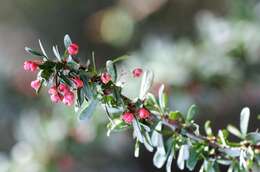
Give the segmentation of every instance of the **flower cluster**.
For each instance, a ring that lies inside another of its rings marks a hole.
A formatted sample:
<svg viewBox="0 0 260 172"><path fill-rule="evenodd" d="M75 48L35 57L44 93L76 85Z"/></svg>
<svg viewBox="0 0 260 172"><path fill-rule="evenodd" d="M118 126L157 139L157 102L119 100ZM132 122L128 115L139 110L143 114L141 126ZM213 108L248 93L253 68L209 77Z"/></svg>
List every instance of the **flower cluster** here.
<svg viewBox="0 0 260 172"><path fill-rule="evenodd" d="M124 58L107 61L105 68L100 71L96 69L94 58L92 67L89 62L85 65L80 64L77 55L79 51L79 46L71 41L67 34L64 39L65 51L63 56L60 55L56 46L52 47L57 60L50 59L44 50L40 41L42 53L26 48L29 53L44 58L38 63L31 61L24 62L24 70L34 71L39 70L36 81L32 81L31 86L38 92L43 84L50 87L48 92L50 96L51 101L56 103L61 102L68 106L75 105L80 120L85 120L90 119L97 105L100 104L104 107L106 114L109 119L108 130L108 135L113 131L120 131L127 128L132 128L135 141L135 156L139 157L139 146L142 142L148 151L152 152L156 150L153 160L154 165L159 169L166 163L166 171L170 172L172 160L176 157L178 167L181 169L187 168L192 171L198 162L202 160L201 171L217 171L220 165L225 165L229 166L230 171L252 171L252 169L260 165L260 135L258 131L247 133L250 113L249 108L244 108L241 113L240 130L233 126L229 125L226 130L220 130L216 136L213 133L208 120L205 124L205 136L200 133L199 126L193 120L198 110L196 106L192 105L188 110L187 114L183 114L178 111L171 111L167 106L167 96L164 91L164 84L159 89L157 97L149 93L153 80L153 73L149 70L144 70L138 67L132 71L132 77L137 78L142 76L142 79L139 97L131 99L122 94L123 87L119 83L118 75L115 63ZM238 142L233 142L228 137L229 134L234 134L241 140ZM175 156L178 151L178 157Z"/></svg>

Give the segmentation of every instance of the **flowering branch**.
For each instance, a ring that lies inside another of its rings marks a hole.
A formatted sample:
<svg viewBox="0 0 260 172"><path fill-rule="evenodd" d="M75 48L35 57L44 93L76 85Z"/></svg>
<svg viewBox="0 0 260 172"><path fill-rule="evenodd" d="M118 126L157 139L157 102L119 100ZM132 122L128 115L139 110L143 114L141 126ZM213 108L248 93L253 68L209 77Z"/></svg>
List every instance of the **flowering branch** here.
<svg viewBox="0 0 260 172"><path fill-rule="evenodd" d="M123 95L122 92L123 85L120 81L117 73L116 64L121 58L111 61L107 61L105 69L97 71L94 60L91 66L89 61L84 65L80 64L77 55L79 51L79 46L71 41L70 37L67 34L64 39L65 51L61 56L56 45L52 47L57 60L50 59L47 55L40 41L40 47L42 52L38 52L26 47L26 51L43 59L36 61L32 60L24 62L24 69L28 71L38 71L37 79L31 82L31 87L38 93L43 85L49 87L50 100L55 103L63 103L68 106L74 105L80 120L85 120L90 119L97 105L102 104L109 119L108 128L108 135L113 131L121 131L129 128L133 129L133 136L136 141L135 148L135 156L139 157L139 145L143 143L147 150L152 152L156 149L153 160L154 165L159 169L166 163L166 171L170 172L172 160L176 157L178 166L181 169L187 168L192 171L198 162L203 162L200 171L219 171L219 165L224 165L229 166L229 171L251 171L255 168L259 168L260 164L260 134L258 131L247 133L250 112L248 108L244 108L241 112L240 130L231 125L223 130L219 130L217 135L213 134L209 120L205 123L204 127L206 135L200 134L199 126L192 120L198 111L197 107L193 104L185 115L178 111L172 111L167 108L167 96L164 92L164 84L160 87L157 98L152 94L148 92L152 84L153 78L153 73L149 70L144 71L139 68L134 69L132 73L133 77L137 78L142 76L142 80L139 97L133 100ZM233 142L228 139L228 134L233 134L240 138L240 142Z"/></svg>

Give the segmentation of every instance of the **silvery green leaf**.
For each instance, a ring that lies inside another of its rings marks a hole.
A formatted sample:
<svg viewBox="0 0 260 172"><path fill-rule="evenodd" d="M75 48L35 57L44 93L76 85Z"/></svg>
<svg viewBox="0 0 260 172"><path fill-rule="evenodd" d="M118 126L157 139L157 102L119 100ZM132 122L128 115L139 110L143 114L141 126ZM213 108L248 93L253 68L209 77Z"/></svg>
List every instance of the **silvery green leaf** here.
<svg viewBox="0 0 260 172"><path fill-rule="evenodd" d="M189 156L189 145L182 145L179 151L178 160L177 158L177 163L178 167L182 170L184 169L185 161L186 160L188 160Z"/></svg>
<svg viewBox="0 0 260 172"><path fill-rule="evenodd" d="M148 92L152 85L154 76L152 71L150 70L146 70L144 73L144 74L142 78L141 86L139 96L140 99L143 100Z"/></svg>
<svg viewBox="0 0 260 172"><path fill-rule="evenodd" d="M151 141L153 146L157 147L159 145L159 141L160 137L162 137L160 133L157 131L161 131L162 127L162 122L161 121L159 122L158 123L155 128L155 129L152 134Z"/></svg>
<svg viewBox="0 0 260 172"><path fill-rule="evenodd" d="M227 128L228 131L234 135L240 138L242 137L241 133L237 128L232 125L228 125Z"/></svg>
<svg viewBox="0 0 260 172"><path fill-rule="evenodd" d="M245 168L246 170L247 166L246 161L245 159L246 155L244 151L240 151L239 162L239 163L240 168Z"/></svg>
<svg viewBox="0 0 260 172"><path fill-rule="evenodd" d="M79 120L83 121L88 120L92 117L94 111L98 103L98 100L94 99L93 99L88 102L88 106L83 109L80 113L79 118Z"/></svg>
<svg viewBox="0 0 260 172"><path fill-rule="evenodd" d="M137 159L139 157L140 145L139 141L137 140L139 139L136 139L135 148L134 155Z"/></svg>
<svg viewBox="0 0 260 172"><path fill-rule="evenodd" d="M143 136L141 132L141 128L138 121L135 119L134 118L133 122L134 136L138 138L136 139L140 140L138 141L142 143L144 142L144 140Z"/></svg>
<svg viewBox="0 0 260 172"><path fill-rule="evenodd" d="M197 163L199 158L199 154L195 148L191 148L189 154L189 159L188 159L186 164L187 168L191 171L193 171Z"/></svg>
<svg viewBox="0 0 260 172"><path fill-rule="evenodd" d="M45 55L39 52L32 50L31 48L25 47L25 51L26 51L31 54L36 56L45 57Z"/></svg>
<svg viewBox="0 0 260 172"><path fill-rule="evenodd" d="M172 147L172 149L169 156L167 160L166 166L166 170L167 172L171 172L172 160L173 162L174 154L174 150Z"/></svg>
<svg viewBox="0 0 260 172"><path fill-rule="evenodd" d="M191 121L198 112L198 107L197 106L193 104L191 107L190 105L190 107L187 114L186 119L186 121Z"/></svg>
<svg viewBox="0 0 260 172"><path fill-rule="evenodd" d="M167 158L167 157L164 147L158 147L156 153L154 155L153 159L153 163L157 168L161 168L164 164Z"/></svg>
<svg viewBox="0 0 260 172"><path fill-rule="evenodd" d="M113 61L109 60L106 62L106 68L108 73L111 75L113 83L114 82L116 82L117 78L117 72L115 64L114 65Z"/></svg>
<svg viewBox="0 0 260 172"><path fill-rule="evenodd" d="M108 131L107 132L107 136L110 136L110 134L116 127L122 123L124 122L120 119L116 118L117 119L113 119L113 121L109 121L111 122L107 125Z"/></svg>
<svg viewBox="0 0 260 172"><path fill-rule="evenodd" d="M53 46L53 52L55 56L58 60L59 61L61 61L61 57L59 51L58 52L58 47L57 46Z"/></svg>
<svg viewBox="0 0 260 172"><path fill-rule="evenodd" d="M150 127L140 122L139 125L140 123L141 127L143 127L146 132L150 132L151 131Z"/></svg>
<svg viewBox="0 0 260 172"><path fill-rule="evenodd" d="M254 132L250 132L252 133L248 133L246 137L246 139L251 141L256 144L260 142L260 133Z"/></svg>
<svg viewBox="0 0 260 172"><path fill-rule="evenodd" d="M223 148L218 150L220 150L220 151L225 153L229 156L234 157L239 157L240 155L240 150L241 152L240 148Z"/></svg>
<svg viewBox="0 0 260 172"><path fill-rule="evenodd" d="M220 160L217 160L218 163L222 165L229 165L233 162L230 160L226 160L222 159L224 160L218 159Z"/></svg>
<svg viewBox="0 0 260 172"><path fill-rule="evenodd" d="M159 94L158 92L159 98L159 104L162 111L164 111L166 107L166 106L167 102L166 104L167 99L166 101L166 95L164 93L164 88L165 88L164 84L162 84L159 89Z"/></svg>
<svg viewBox="0 0 260 172"><path fill-rule="evenodd" d="M246 107L242 109L240 116L240 130L242 134L243 137L245 137L247 133L249 120L250 114L250 109L247 107Z"/></svg>
<svg viewBox="0 0 260 172"><path fill-rule="evenodd" d="M205 131L208 136L212 136L213 134L212 130L210 126L210 122L211 123L209 120L205 122L204 127Z"/></svg>
<svg viewBox="0 0 260 172"><path fill-rule="evenodd" d="M39 42L40 48L44 56L48 58L47 54L44 49L40 39L39 38Z"/></svg>
<svg viewBox="0 0 260 172"><path fill-rule="evenodd" d="M66 48L67 49L72 43L72 42L69 35L67 33L64 38L64 45Z"/></svg>
<svg viewBox="0 0 260 172"><path fill-rule="evenodd" d="M153 148L151 144L151 140L149 135L146 131L145 134L144 144L146 148L149 152L153 152Z"/></svg>
<svg viewBox="0 0 260 172"><path fill-rule="evenodd" d="M227 146L224 136L223 132L220 130L218 131L218 135L221 141L224 146Z"/></svg>

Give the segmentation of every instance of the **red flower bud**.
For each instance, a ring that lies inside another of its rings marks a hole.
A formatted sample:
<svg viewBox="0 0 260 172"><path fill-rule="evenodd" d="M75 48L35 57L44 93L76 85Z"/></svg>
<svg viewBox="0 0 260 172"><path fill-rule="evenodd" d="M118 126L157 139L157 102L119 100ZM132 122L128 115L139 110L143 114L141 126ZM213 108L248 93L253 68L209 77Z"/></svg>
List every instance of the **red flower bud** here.
<svg viewBox="0 0 260 172"><path fill-rule="evenodd" d="M73 43L67 48L69 49L67 49L69 54L71 55L75 55L78 54L79 48L79 46L77 44Z"/></svg>
<svg viewBox="0 0 260 172"><path fill-rule="evenodd" d="M122 116L123 121L129 124L131 124L134 118L134 117L133 113L129 112L125 112Z"/></svg>
<svg viewBox="0 0 260 172"><path fill-rule="evenodd" d="M64 93L69 92L70 91L69 87L65 84L61 83L58 88L59 90L60 91Z"/></svg>
<svg viewBox="0 0 260 172"><path fill-rule="evenodd" d="M101 79L102 83L106 84L112 79L111 75L106 72L101 74Z"/></svg>
<svg viewBox="0 0 260 172"><path fill-rule="evenodd" d="M41 81L37 79L37 80L32 81L31 83L31 87L37 91L40 87L41 85Z"/></svg>
<svg viewBox="0 0 260 172"><path fill-rule="evenodd" d="M83 81L79 78L77 77L72 79L77 88L82 88L83 86Z"/></svg>
<svg viewBox="0 0 260 172"><path fill-rule="evenodd" d="M150 112L145 108L141 108L140 110L139 108L139 116L141 119L145 119L149 117L150 116Z"/></svg>
<svg viewBox="0 0 260 172"><path fill-rule="evenodd" d="M141 68L137 68L132 71L133 77L140 77L142 75L143 71Z"/></svg>

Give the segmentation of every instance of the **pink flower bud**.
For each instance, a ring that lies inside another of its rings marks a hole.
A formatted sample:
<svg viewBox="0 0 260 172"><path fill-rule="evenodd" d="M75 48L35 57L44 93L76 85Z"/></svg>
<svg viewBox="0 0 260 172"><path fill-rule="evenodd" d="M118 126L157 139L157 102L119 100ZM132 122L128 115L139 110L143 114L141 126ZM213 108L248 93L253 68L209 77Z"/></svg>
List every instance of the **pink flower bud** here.
<svg viewBox="0 0 260 172"><path fill-rule="evenodd" d="M63 103L68 106L69 106L73 105L74 101L74 93L70 91L68 92L67 92L64 94Z"/></svg>
<svg viewBox="0 0 260 172"><path fill-rule="evenodd" d="M33 61L30 65L30 70L33 72L37 70L38 66L38 64L34 63Z"/></svg>
<svg viewBox="0 0 260 172"><path fill-rule="evenodd" d="M56 86L52 86L48 91L49 94L53 95L57 95L58 93Z"/></svg>
<svg viewBox="0 0 260 172"><path fill-rule="evenodd" d="M24 70L28 71L29 69L30 71L30 67L31 61L25 61L24 64Z"/></svg>
<svg viewBox="0 0 260 172"><path fill-rule="evenodd" d="M37 80L32 81L31 83L31 87L37 91L40 87L41 85L41 81L37 79Z"/></svg>
<svg viewBox="0 0 260 172"><path fill-rule="evenodd" d="M69 54L71 55L75 55L78 54L79 48L79 46L77 44L73 43L67 48L69 49L67 49Z"/></svg>
<svg viewBox="0 0 260 172"><path fill-rule="evenodd" d="M143 71L141 68L137 68L132 71L133 77L140 77L142 75Z"/></svg>
<svg viewBox="0 0 260 172"><path fill-rule="evenodd" d="M123 121L129 124L131 124L134 118L134 117L133 113L129 112L125 112L122 116Z"/></svg>
<svg viewBox="0 0 260 172"><path fill-rule="evenodd" d="M64 93L71 91L70 90L68 86L69 85L67 85L63 83L61 83L58 88L58 90Z"/></svg>
<svg viewBox="0 0 260 172"><path fill-rule="evenodd" d="M82 88L83 86L83 81L79 78L77 77L72 79L77 88Z"/></svg>
<svg viewBox="0 0 260 172"><path fill-rule="evenodd" d="M38 66L38 64L34 62L30 61L25 61L24 64L24 70L29 71L29 70L33 72L37 70Z"/></svg>
<svg viewBox="0 0 260 172"><path fill-rule="evenodd" d="M105 84L106 84L112 79L111 75L106 72L104 73L102 73L101 76L101 81Z"/></svg>
<svg viewBox="0 0 260 172"><path fill-rule="evenodd" d="M52 94L50 97L52 102L57 103L61 101L62 99L62 97L58 94Z"/></svg>
<svg viewBox="0 0 260 172"><path fill-rule="evenodd" d="M139 116L141 119L145 119L149 117L150 116L150 112L145 108L141 108L140 110L139 108Z"/></svg>

